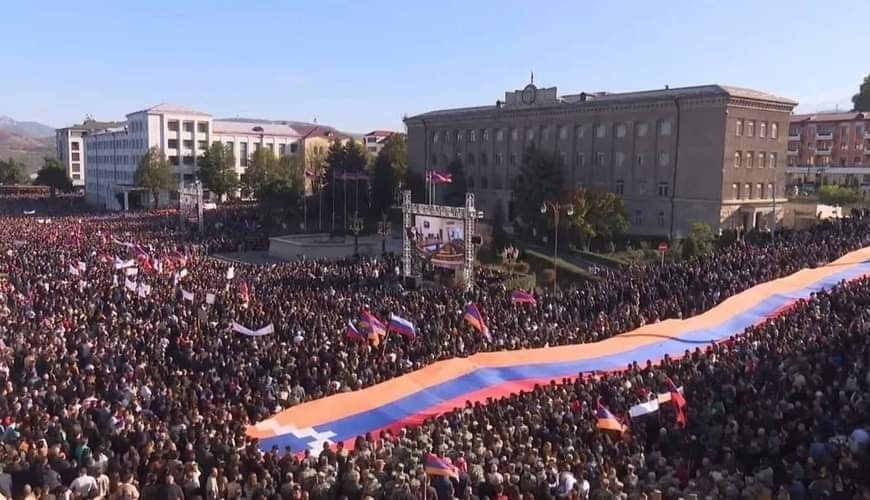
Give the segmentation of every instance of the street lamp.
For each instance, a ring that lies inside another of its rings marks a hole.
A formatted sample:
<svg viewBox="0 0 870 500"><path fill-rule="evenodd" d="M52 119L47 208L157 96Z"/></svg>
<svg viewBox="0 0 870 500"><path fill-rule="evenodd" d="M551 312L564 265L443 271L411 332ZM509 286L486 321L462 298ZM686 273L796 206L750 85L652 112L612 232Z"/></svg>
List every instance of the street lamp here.
<svg viewBox="0 0 870 500"><path fill-rule="evenodd" d="M558 248L559 225L560 215L563 209L568 217L575 215L574 214L574 208L572 204L568 203L550 202L544 201L540 209L541 214L545 214L550 210L554 216L554 247L553 270L553 275L554 279L553 288L554 295L556 294L557 284L557 270Z"/></svg>
<svg viewBox="0 0 870 500"><path fill-rule="evenodd" d="M519 255L519 250L512 245L511 245L504 248L501 253L501 257L504 265L509 268L509 275L512 279L514 267L518 259Z"/></svg>
<svg viewBox="0 0 870 500"><path fill-rule="evenodd" d="M391 222L390 222L387 214L383 212L382 218L378 223L377 233L382 237L382 254L386 254L386 238L392 234Z"/></svg>
<svg viewBox="0 0 870 500"><path fill-rule="evenodd" d="M347 227L354 235L354 241L355 255L359 255L358 248L358 234L362 231L363 227L363 220L359 217L357 212L354 212L354 214L349 220Z"/></svg>

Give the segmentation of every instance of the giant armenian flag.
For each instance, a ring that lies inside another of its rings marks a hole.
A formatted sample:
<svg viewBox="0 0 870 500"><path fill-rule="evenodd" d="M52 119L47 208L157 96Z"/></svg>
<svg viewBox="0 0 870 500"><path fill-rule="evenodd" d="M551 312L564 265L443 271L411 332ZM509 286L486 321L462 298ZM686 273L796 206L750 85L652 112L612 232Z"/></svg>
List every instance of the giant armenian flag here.
<svg viewBox="0 0 870 500"><path fill-rule="evenodd" d="M792 275L756 286L732 297L705 313L688 319L662 321L595 343L525 350L482 353L466 358L446 360L380 384L354 392L340 394L298 405L248 428L247 435L259 439L262 449L291 447L293 452L322 449L324 443L343 442L351 447L355 438L366 433L418 424L425 419L461 406L467 401L477 402L531 388L536 384L592 372L621 370L632 362L659 361L666 355L677 358L689 350L719 342L740 334L747 328L779 314L798 300L808 298L812 293L833 287L840 281L854 279L870 273L870 247L850 253L823 267L802 270Z"/></svg>

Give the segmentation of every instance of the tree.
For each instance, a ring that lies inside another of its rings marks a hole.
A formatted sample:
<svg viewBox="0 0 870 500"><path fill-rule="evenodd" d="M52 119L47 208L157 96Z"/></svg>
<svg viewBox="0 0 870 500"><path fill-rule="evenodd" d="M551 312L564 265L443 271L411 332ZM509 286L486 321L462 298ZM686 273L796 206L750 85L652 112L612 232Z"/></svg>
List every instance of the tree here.
<svg viewBox="0 0 870 500"><path fill-rule="evenodd" d="M202 182L204 187L221 199L226 194L236 189L239 183L238 176L235 170L235 160L232 149L229 145L224 145L220 142L215 141L211 146L203 155L199 160L198 176Z"/></svg>
<svg viewBox="0 0 870 500"><path fill-rule="evenodd" d="M0 160L0 184L9 185L17 185L26 183L28 179L24 165L12 158L7 161Z"/></svg>
<svg viewBox="0 0 870 500"><path fill-rule="evenodd" d="M596 240L604 242L611 241L613 237L623 232L628 228L628 224L622 199L614 193L602 189L594 188L587 189L579 188L568 196L575 213L564 219L575 241L583 247Z"/></svg>
<svg viewBox="0 0 870 500"><path fill-rule="evenodd" d="M366 166L368 162L365 151L361 145L355 141L349 140L342 144L339 140L335 140L329 147L326 158L326 177L324 186L327 204L335 209L335 214L342 214L351 212L355 209L365 209L369 206L368 185L364 180L357 180L360 175L366 175ZM346 221L342 221L337 227L342 227Z"/></svg>
<svg viewBox="0 0 870 500"><path fill-rule="evenodd" d="M688 258L700 255L705 254L711 251L713 247L714 233L711 227L706 223L695 222L691 226L689 234L684 240L681 245L683 258Z"/></svg>
<svg viewBox="0 0 870 500"><path fill-rule="evenodd" d="M825 185L820 187L818 195L819 202L827 205L842 206L852 205L859 202L863 199L863 195L860 189L835 185Z"/></svg>
<svg viewBox="0 0 870 500"><path fill-rule="evenodd" d="M404 134L395 133L386 139L384 146L375 159L372 168L371 190L372 194L372 212L376 214L384 212L392 206L394 194L400 186L405 185L406 181L408 161L407 156L407 142Z"/></svg>
<svg viewBox="0 0 870 500"><path fill-rule="evenodd" d="M465 197L467 190L467 180L462 162L458 159L454 159L448 164L447 171L451 176L452 182L446 185L446 191L444 195L445 204L458 207L465 205Z"/></svg>
<svg viewBox="0 0 870 500"><path fill-rule="evenodd" d="M278 159L271 150L264 148L260 148L253 153L245 172L241 177L241 184L246 193L259 199L271 173L278 169Z"/></svg>
<svg viewBox="0 0 870 500"><path fill-rule="evenodd" d="M853 111L870 112L870 75L867 75L859 87L859 92L852 97Z"/></svg>
<svg viewBox="0 0 870 500"><path fill-rule="evenodd" d="M154 145L141 159L134 175L134 181L136 185L147 190L152 194L153 205L156 209L160 191L169 190L175 187L177 182L173 173L173 169L169 164L163 151Z"/></svg>
<svg viewBox="0 0 870 500"><path fill-rule="evenodd" d="M266 173L265 181L259 188L256 193L262 209L271 213L292 213L298 209L304 192L304 160L299 158L284 156L270 166Z"/></svg>
<svg viewBox="0 0 870 500"><path fill-rule="evenodd" d="M48 186L52 197L54 197L57 191L68 192L72 190L72 183L65 169L56 159L45 157L43 166L38 172L34 184Z"/></svg>
<svg viewBox="0 0 870 500"><path fill-rule="evenodd" d="M520 173L514 180L513 186L517 214L527 227L540 226L544 221L540 212L540 208L545 201L553 201L559 196L563 185L563 177L554 154L537 149L533 144L524 152Z"/></svg>

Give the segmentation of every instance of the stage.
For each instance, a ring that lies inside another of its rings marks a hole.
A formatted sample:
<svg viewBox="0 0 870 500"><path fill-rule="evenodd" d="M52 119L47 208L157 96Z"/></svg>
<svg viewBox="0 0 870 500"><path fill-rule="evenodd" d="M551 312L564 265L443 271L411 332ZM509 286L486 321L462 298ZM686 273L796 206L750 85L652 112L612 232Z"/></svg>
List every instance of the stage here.
<svg viewBox="0 0 870 500"><path fill-rule="evenodd" d="M325 259L341 259L354 256L355 250L354 239L353 235L332 237L327 233L313 233L278 236L270 238L268 253L270 257L285 260L294 260L302 258ZM358 237L359 255L368 256L379 256L382 252L382 238L378 235L368 235ZM386 243L386 251L396 253L400 253L402 249L402 243L401 239L387 238Z"/></svg>

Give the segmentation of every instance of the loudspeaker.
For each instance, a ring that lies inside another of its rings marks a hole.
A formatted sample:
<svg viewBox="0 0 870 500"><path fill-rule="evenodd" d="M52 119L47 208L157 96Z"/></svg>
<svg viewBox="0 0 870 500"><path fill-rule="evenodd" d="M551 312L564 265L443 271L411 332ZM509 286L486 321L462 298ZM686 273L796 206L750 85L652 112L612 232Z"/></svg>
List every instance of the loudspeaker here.
<svg viewBox="0 0 870 500"><path fill-rule="evenodd" d="M420 288L422 283L422 277L419 275L404 277L404 282L403 284L406 289L411 290L416 290Z"/></svg>

